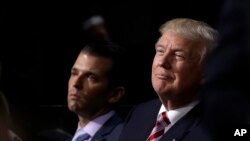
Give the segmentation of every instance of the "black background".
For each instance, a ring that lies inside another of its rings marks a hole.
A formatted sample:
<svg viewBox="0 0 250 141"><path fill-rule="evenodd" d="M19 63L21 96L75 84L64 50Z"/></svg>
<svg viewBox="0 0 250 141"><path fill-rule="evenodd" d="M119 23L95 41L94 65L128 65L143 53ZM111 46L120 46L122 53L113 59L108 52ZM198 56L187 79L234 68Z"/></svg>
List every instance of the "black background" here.
<svg viewBox="0 0 250 141"><path fill-rule="evenodd" d="M150 79L151 71L151 66L154 54L154 45L159 36L158 27L165 22L173 18L186 17L204 21L216 28L220 10L223 1L211 1L207 0L203 1L193 0L158 1L152 0L140 2L120 1L113 2L93 0L85 3L70 3L66 2L50 3L41 3L43 2L5 4L1 5L1 21L0 32L2 39L0 49L2 68L1 89L5 94L9 103L13 121L17 132L25 139L31 134L35 134L40 127L39 120L44 119L52 113L56 113L56 110L47 110L53 105L62 105L65 111L67 88L67 83L71 67L76 59L77 55L81 48L79 44L84 41L82 26L82 22L91 15L100 14L105 18L106 24L112 40L124 47L130 52L128 60L132 63L128 70L129 84L127 88L127 95L123 101L123 105L132 105L157 97L152 88Z"/></svg>

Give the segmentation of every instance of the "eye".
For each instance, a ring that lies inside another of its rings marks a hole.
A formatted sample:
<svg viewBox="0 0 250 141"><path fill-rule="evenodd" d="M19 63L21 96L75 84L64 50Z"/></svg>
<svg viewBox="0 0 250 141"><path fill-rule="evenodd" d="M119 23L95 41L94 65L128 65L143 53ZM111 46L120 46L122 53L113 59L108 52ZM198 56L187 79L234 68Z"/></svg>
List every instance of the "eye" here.
<svg viewBox="0 0 250 141"><path fill-rule="evenodd" d="M180 52L178 51L174 53L175 56L177 60L184 60L186 58L184 52Z"/></svg>
<svg viewBox="0 0 250 141"><path fill-rule="evenodd" d="M89 74L88 77L89 80L94 81L98 81L98 77L97 76L93 74Z"/></svg>
<svg viewBox="0 0 250 141"><path fill-rule="evenodd" d="M164 55L165 50L162 48L156 48L156 54L162 55L163 53Z"/></svg>

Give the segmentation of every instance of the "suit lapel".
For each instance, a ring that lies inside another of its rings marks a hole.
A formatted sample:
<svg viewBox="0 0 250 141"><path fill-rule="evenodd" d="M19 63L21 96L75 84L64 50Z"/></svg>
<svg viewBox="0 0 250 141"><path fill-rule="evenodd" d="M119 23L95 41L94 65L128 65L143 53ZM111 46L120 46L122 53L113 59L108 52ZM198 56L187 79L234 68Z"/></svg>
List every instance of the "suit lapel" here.
<svg viewBox="0 0 250 141"><path fill-rule="evenodd" d="M156 120L158 114L159 108L160 110L161 103L159 99L154 99L156 100L149 101L145 103L138 105L133 109L131 111L127 117L126 118L125 125L124 127L121 135L120 138L121 141L146 141L146 140L150 134L151 130L152 130Z"/></svg>
<svg viewBox="0 0 250 141"><path fill-rule="evenodd" d="M105 139L107 135L109 135L112 131L118 124L122 122L122 119L116 114L112 116L101 128L94 136L92 139L92 141L104 141L107 139Z"/></svg>
<svg viewBox="0 0 250 141"><path fill-rule="evenodd" d="M134 129L134 132L137 139L135 140L146 140L150 134L155 124L157 117L161 104L161 103L158 98L157 100L156 100L152 102L148 105L146 107L142 107L145 109L139 111L143 112L138 114L140 115L137 115L141 117L141 119L136 121L138 123L134 124L138 126L131 129ZM139 123L141 124L138 124Z"/></svg>
<svg viewBox="0 0 250 141"><path fill-rule="evenodd" d="M201 117L201 105L199 104L197 104L194 108L183 117L176 123L166 132L160 140L161 141L171 141L173 140L178 141L185 137L186 135L200 123Z"/></svg>
<svg viewBox="0 0 250 141"><path fill-rule="evenodd" d="M146 140L150 134L154 126L157 119L158 114L161 104L159 100L158 100L151 105L158 105L156 106L148 106L144 111L145 113L145 110L148 114L147 116L143 116L142 114L141 121L141 126L139 127L140 129L139 128L140 133L138 134L144 135L143 138L143 140Z"/></svg>

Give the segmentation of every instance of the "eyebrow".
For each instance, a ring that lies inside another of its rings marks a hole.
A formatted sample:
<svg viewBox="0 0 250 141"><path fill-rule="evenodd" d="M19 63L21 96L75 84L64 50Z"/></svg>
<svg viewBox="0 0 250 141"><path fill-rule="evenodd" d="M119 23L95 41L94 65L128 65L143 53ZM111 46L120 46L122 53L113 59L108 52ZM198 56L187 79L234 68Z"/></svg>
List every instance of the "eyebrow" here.
<svg viewBox="0 0 250 141"><path fill-rule="evenodd" d="M84 71L86 75L87 74L94 74L98 76L100 76L100 74L99 74L97 70L97 72L94 70L83 70L73 66L71 70L71 72L79 72Z"/></svg>
<svg viewBox="0 0 250 141"><path fill-rule="evenodd" d="M186 53L188 52L183 49L177 48L171 50L174 50L172 51L178 52L182 52Z"/></svg>
<svg viewBox="0 0 250 141"><path fill-rule="evenodd" d="M155 48L158 47L164 47L164 45L157 43L156 45L155 43Z"/></svg>
<svg viewBox="0 0 250 141"><path fill-rule="evenodd" d="M174 48L169 48L174 51L187 52L187 51L179 46L175 46ZM156 44L155 47L156 48L160 47L165 48L165 46L161 44ZM172 46L171 45L171 47L172 47Z"/></svg>

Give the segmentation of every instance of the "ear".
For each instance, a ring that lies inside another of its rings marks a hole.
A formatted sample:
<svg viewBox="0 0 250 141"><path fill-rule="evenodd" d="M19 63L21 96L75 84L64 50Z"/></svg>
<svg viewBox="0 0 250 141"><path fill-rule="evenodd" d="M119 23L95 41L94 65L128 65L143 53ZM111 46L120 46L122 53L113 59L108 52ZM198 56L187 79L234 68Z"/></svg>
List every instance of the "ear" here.
<svg viewBox="0 0 250 141"><path fill-rule="evenodd" d="M125 88L123 87L116 87L112 92L112 93L109 98L108 101L110 103L114 103L112 104L119 102L122 97L124 96L125 92Z"/></svg>

